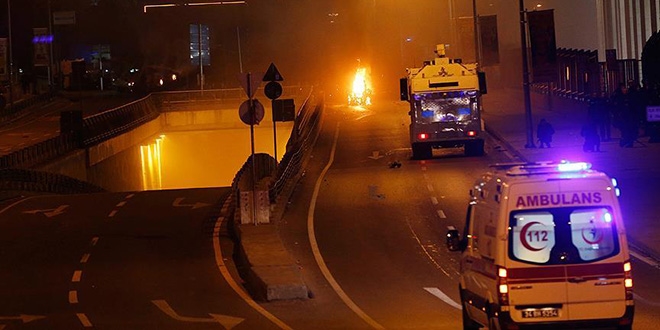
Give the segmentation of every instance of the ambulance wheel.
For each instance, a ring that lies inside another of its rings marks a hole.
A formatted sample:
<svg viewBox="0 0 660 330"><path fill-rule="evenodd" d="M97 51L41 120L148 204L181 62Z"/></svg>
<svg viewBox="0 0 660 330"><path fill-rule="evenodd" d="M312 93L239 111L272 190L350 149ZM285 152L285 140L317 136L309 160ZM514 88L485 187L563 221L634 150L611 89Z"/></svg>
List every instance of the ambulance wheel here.
<svg viewBox="0 0 660 330"><path fill-rule="evenodd" d="M477 330L481 328L480 325L471 319L467 312L467 305L463 297L463 292L459 287L459 292L461 292L462 317L463 330Z"/></svg>
<svg viewBox="0 0 660 330"><path fill-rule="evenodd" d="M432 157L432 149L431 145L421 144L413 144L412 147L412 153L413 159L423 160L424 159L428 159Z"/></svg>
<svg viewBox="0 0 660 330"><path fill-rule="evenodd" d="M465 150L465 155L470 156L480 156L484 155L484 141L482 140L476 140L474 141L466 142L464 146Z"/></svg>
<svg viewBox="0 0 660 330"><path fill-rule="evenodd" d="M501 328L500 326L497 318L492 316L489 316L488 321L489 324L488 329L491 330L500 330Z"/></svg>

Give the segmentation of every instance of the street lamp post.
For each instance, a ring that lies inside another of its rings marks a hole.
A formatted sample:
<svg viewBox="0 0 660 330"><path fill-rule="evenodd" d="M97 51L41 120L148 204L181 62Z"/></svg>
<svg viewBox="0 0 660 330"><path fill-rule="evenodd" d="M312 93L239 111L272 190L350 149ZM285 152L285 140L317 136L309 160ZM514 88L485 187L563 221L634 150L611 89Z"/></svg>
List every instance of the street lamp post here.
<svg viewBox="0 0 660 330"><path fill-rule="evenodd" d="M524 0L519 0L520 20L521 44L522 57L523 87L525 114L527 142L524 148L535 148L533 133L533 126L531 110L531 104L528 60L526 28L526 18L524 4Z"/></svg>
<svg viewBox="0 0 660 330"><path fill-rule="evenodd" d="M9 110L11 111L13 104L13 58L12 35L11 11L11 0L7 0L8 20L8 39L9 61Z"/></svg>

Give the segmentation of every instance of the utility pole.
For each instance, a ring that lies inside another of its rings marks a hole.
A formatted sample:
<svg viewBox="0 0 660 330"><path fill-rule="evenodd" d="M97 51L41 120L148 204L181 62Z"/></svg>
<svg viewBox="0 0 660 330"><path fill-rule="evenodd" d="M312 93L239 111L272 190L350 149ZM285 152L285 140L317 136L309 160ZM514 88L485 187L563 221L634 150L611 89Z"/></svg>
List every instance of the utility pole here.
<svg viewBox="0 0 660 330"><path fill-rule="evenodd" d="M11 11L11 0L7 0L8 20L8 37L9 59L9 110L11 111L13 104L13 58L12 35Z"/></svg>
<svg viewBox="0 0 660 330"><path fill-rule="evenodd" d="M519 0L521 41L522 60L523 82L523 88L525 112L527 142L524 148L535 148L533 133L533 126L531 108L530 86L529 77L528 55L527 50L526 20L526 14L524 6L524 0Z"/></svg>
<svg viewBox="0 0 660 330"><path fill-rule="evenodd" d="M481 66L481 61L480 38L478 16L477 9L476 0L472 0L473 11L474 37L475 57L475 61L477 65L477 69L478 71Z"/></svg>
<svg viewBox="0 0 660 330"><path fill-rule="evenodd" d="M48 76L49 92L53 91L54 83L53 74L54 64L53 57L54 59L53 48L53 43L55 39L54 37L53 24L53 17L51 4L51 0L48 0L48 10L49 20L48 18L49 26L49 34L53 37L49 45L49 55L48 72Z"/></svg>

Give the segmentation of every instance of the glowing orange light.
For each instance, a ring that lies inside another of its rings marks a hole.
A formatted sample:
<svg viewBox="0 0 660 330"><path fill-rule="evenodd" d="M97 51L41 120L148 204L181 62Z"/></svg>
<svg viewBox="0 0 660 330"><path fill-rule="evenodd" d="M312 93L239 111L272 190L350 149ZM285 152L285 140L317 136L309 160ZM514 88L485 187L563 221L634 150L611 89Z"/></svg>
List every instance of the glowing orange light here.
<svg viewBox="0 0 660 330"><path fill-rule="evenodd" d="M365 67L361 67L357 69L352 85L351 93L348 98L349 99L349 103L359 105L371 105L371 83L369 75Z"/></svg>

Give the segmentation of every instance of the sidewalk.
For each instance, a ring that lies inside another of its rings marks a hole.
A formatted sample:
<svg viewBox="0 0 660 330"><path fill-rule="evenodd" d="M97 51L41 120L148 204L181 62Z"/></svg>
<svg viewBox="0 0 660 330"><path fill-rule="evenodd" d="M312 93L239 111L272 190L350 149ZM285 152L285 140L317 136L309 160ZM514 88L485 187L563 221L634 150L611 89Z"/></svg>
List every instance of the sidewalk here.
<svg viewBox="0 0 660 330"><path fill-rule="evenodd" d="M617 179L621 183L633 184L660 181L660 143L647 143L648 138L641 136L632 148L620 148L619 143L620 134L618 129L612 128L612 140L601 143L601 152L583 152L582 147L584 140L580 135L581 126L585 122L588 104L582 102L554 97L551 110L548 105L548 96L532 93L532 125L535 148L526 148L527 140L524 109L522 93L512 89L490 90L484 97L484 120L488 131L502 141L505 149L521 161L567 160L574 161L584 161L592 163L594 169L600 170ZM639 250L660 261L660 228L655 224L656 219L645 218L648 214L658 213L641 207L660 209L652 193L632 201L622 194L621 201L630 243ZM536 137L536 126L542 117L550 122L556 131L553 137L552 148L540 149Z"/></svg>

